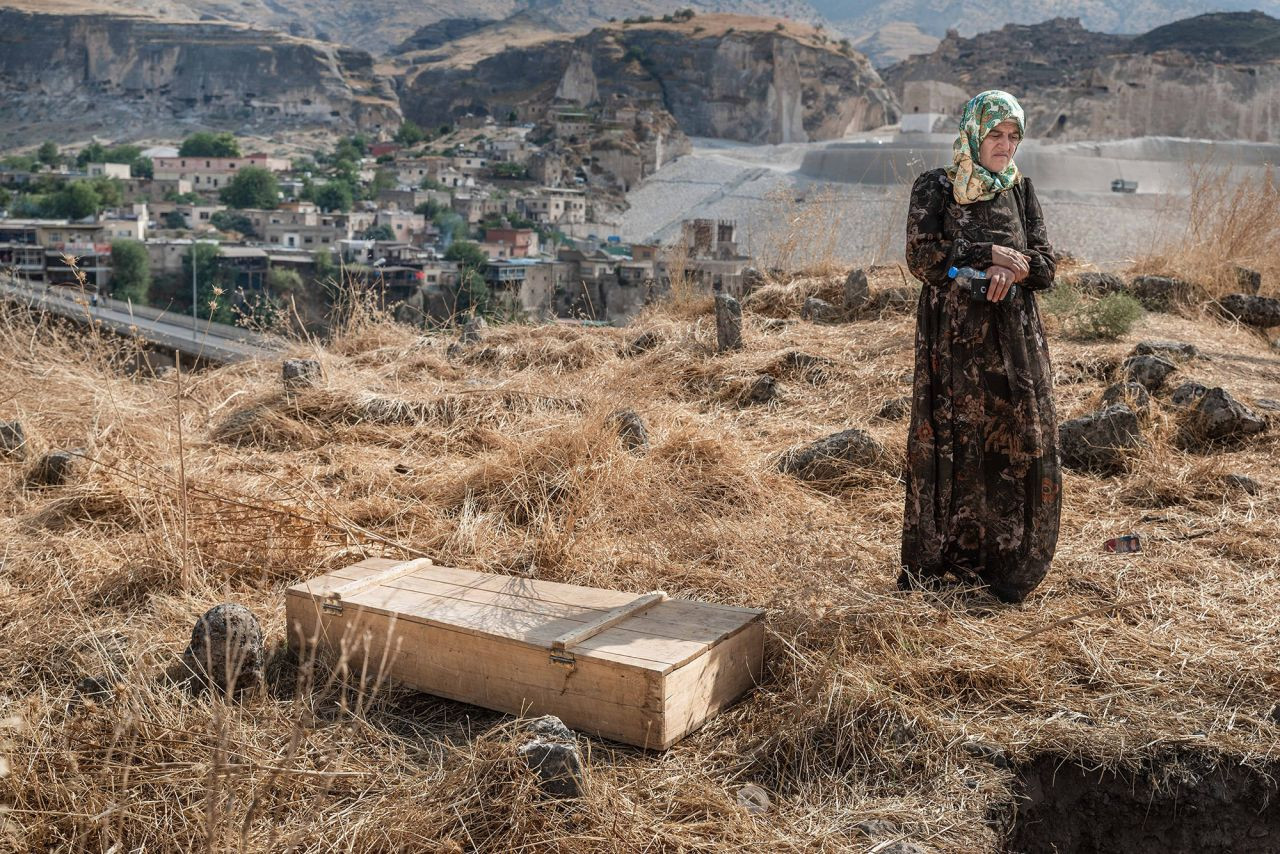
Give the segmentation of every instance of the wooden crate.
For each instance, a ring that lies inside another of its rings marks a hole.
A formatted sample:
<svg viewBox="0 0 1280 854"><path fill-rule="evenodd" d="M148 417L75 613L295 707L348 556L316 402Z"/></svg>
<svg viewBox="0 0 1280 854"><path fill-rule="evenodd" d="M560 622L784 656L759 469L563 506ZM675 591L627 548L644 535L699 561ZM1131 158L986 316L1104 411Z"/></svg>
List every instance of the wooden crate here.
<svg viewBox="0 0 1280 854"><path fill-rule="evenodd" d="M635 594L437 566L428 561L370 559L289 588L286 603L290 642L307 656L313 648L331 659L344 654L352 672L380 673L422 691L508 713L530 715L554 714L573 728L644 748L664 749L697 728L755 684L763 669L763 611L666 597L662 594Z"/></svg>

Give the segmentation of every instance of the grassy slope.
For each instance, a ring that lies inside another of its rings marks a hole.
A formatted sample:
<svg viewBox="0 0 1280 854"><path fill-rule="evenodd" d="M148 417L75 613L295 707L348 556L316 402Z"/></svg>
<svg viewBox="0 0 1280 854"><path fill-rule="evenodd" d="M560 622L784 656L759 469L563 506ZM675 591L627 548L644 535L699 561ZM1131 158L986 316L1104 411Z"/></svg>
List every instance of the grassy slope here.
<svg viewBox="0 0 1280 854"><path fill-rule="evenodd" d="M458 360L445 355L449 340L382 323L356 325L320 352L327 386L289 402L280 395L277 364L244 364L177 379L130 379L107 363L111 347L62 338L11 318L0 324L0 418L21 417L37 450L80 445L94 461L73 485L43 492L22 487L23 464L0 461L0 720L16 713L26 723L9 747L14 769L0 784L21 848L152 849L338 850L513 850L520 845L560 850L864 850L857 822L881 817L937 852L995 851L1013 777L963 749L973 737L1001 745L1015 761L1046 752L1123 766L1170 761L1187 750L1253 761L1280 757L1277 726L1266 718L1280 685L1277 446L1275 431L1238 450L1201 456L1171 449L1169 420L1160 414L1130 474L1109 479L1067 474L1061 544L1051 577L1022 607L1002 606L975 590L905 597L893 590L902 496L893 468L864 472L835 495L810 490L772 470L776 452L851 425L863 426L900 456L906 427L870 418L883 400L905 394L912 369L911 316L890 316L826 328L800 322L769 332L748 311L745 352L717 357L705 303L647 317L665 343L637 359L617 356L628 330L502 327ZM253 697L237 707L190 698L153 678L181 652L195 617L217 601L244 602L263 620L271 645L283 638L283 588L369 554L404 555L400 542L457 566L636 591L653 590L769 609L768 678L747 700L662 756L591 741L592 796L572 808L543 804L513 755L509 718L392 688L364 698L333 680L310 692ZM1097 377L1143 336L1193 340L1213 358L1183 366L1184 376L1222 384L1243 397L1280 397L1280 361L1255 336L1202 321L1150 314L1126 341L1099 345L1052 339L1062 419L1092 409L1103 384ZM68 717L69 688L82 674L124 672L114 707ZM604 422L614 406L633 406L648 422L654 447L641 458L623 452ZM734 377L776 372L783 396L771 406L737 407ZM756 305L793 318L803 292L838 289L839 277L781 286ZM771 791L771 811L752 818L735 804L735 790L751 781ZM1134 529L1144 534L1147 552L1127 557L1101 555L1101 540ZM831 366L808 374L780 366L789 348L830 358ZM1265 484L1256 498L1227 490L1220 476L1251 473ZM417 402L396 417L368 403L368 394ZM1121 602L1122 609L1055 624L1067 617Z"/></svg>

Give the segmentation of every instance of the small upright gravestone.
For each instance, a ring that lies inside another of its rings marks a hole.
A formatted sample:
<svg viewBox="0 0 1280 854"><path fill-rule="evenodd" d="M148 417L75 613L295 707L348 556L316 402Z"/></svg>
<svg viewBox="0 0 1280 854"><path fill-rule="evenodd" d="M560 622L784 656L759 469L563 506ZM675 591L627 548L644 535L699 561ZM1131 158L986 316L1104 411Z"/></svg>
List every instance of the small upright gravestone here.
<svg viewBox="0 0 1280 854"><path fill-rule="evenodd" d="M868 279L864 269L858 268L849 272L845 279L843 293L843 306L846 312L855 312L860 310L870 302L870 293Z"/></svg>
<svg viewBox="0 0 1280 854"><path fill-rule="evenodd" d="M720 292L715 295L715 312L717 339L717 350L722 353L742 348L742 310L739 301L728 293Z"/></svg>
<svg viewBox="0 0 1280 854"><path fill-rule="evenodd" d="M610 415L609 422L616 430L620 441L624 448L635 453L641 453L649 448L649 441L647 431L642 419L634 410L625 409L616 411Z"/></svg>
<svg viewBox="0 0 1280 854"><path fill-rule="evenodd" d="M841 320L841 312L836 306L820 298L811 296L805 299L801 309L801 319L810 321L819 324L835 324Z"/></svg>
<svg viewBox="0 0 1280 854"><path fill-rule="evenodd" d="M1233 268L1237 284L1245 293L1255 295L1259 293L1262 281L1262 277L1261 272L1241 266L1237 265Z"/></svg>
<svg viewBox="0 0 1280 854"><path fill-rule="evenodd" d="M82 448L71 451L53 451L46 454L36 461L26 479L31 486L51 487L64 485L72 478L83 454Z"/></svg>
<svg viewBox="0 0 1280 854"><path fill-rule="evenodd" d="M239 604L220 604L207 611L195 624L192 630L190 643L182 655L182 664L199 686L211 688L223 695L230 693L237 694L258 684L262 676L265 653L262 630L258 620L250 610Z"/></svg>
<svg viewBox="0 0 1280 854"><path fill-rule="evenodd" d="M538 776L540 788L549 796L560 798L577 798L585 793L588 783L583 759L574 734L557 718L549 715L531 721L523 728L531 738L517 749L517 753Z"/></svg>
<svg viewBox="0 0 1280 854"><path fill-rule="evenodd" d="M317 386L322 380L322 368L318 361L309 359L290 359L282 362L282 381L286 391L290 391Z"/></svg>
<svg viewBox="0 0 1280 854"><path fill-rule="evenodd" d="M8 458L20 460L25 458L27 449L25 432L21 423L17 421L0 421L0 458Z"/></svg>

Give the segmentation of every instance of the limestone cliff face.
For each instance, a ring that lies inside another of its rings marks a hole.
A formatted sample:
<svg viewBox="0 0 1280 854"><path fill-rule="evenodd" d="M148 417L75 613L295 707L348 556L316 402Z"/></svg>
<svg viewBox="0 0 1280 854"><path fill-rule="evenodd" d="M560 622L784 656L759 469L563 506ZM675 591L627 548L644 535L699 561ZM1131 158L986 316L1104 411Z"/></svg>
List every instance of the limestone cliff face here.
<svg viewBox="0 0 1280 854"><path fill-rule="evenodd" d="M95 123L115 137L122 128L154 128L179 121L238 130L315 125L346 129L398 126L401 118L391 82L375 74L371 57L364 52L314 43L240 26L217 23L175 23L128 16L43 14L0 9L0 125L12 129L35 116L44 124L73 132L94 129Z"/></svg>
<svg viewBox="0 0 1280 854"><path fill-rule="evenodd" d="M729 28L726 32L711 33L661 26L600 28L577 38L560 38L514 47L472 62L440 61L417 64L401 82L401 102L406 115L426 127L468 112L504 115L512 110L529 113L531 105L552 103L554 99L608 109L613 101L647 102L672 114L685 134L768 143L838 138L848 131L871 129L897 120L896 101L867 60L854 52L845 53L772 30Z"/></svg>
<svg viewBox="0 0 1280 854"><path fill-rule="evenodd" d="M1248 42L1252 52L1247 63L1230 59L1236 46L1228 45L1208 54L1200 36L1212 23L1224 20L1256 35L1269 24L1280 31L1280 23L1260 13L1204 16L1159 29L1137 39L1089 32L1075 19L1058 19L1031 26L1012 25L968 40L951 31L933 54L917 56L884 71L885 78L900 96L907 82L944 81L972 94L987 88L1003 88L1016 94L1027 113L1029 135L1063 139L1111 139L1153 135L1227 140L1273 141L1280 137L1280 61L1273 54L1258 54L1256 37ZM1186 32L1181 42L1168 34ZM957 115L962 102L952 105Z"/></svg>

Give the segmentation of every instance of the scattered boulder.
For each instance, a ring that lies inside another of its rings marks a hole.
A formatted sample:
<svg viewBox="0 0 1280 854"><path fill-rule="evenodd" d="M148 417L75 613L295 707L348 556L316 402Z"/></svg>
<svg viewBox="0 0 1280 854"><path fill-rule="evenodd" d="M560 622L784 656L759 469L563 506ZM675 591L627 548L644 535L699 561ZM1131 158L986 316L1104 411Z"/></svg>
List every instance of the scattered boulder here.
<svg viewBox="0 0 1280 854"><path fill-rule="evenodd" d="M742 348L742 310L739 301L728 293L720 292L715 295L715 313L717 337L717 351L722 353Z"/></svg>
<svg viewBox="0 0 1280 854"><path fill-rule="evenodd" d="M1233 270L1238 287L1247 294L1255 295L1259 293L1262 281L1262 274L1258 271L1238 265L1234 265Z"/></svg>
<svg viewBox="0 0 1280 854"><path fill-rule="evenodd" d="M1140 446L1141 438L1137 414L1124 404L1116 404L1089 415L1063 422L1059 428L1059 439L1062 464L1068 468L1110 474L1123 468L1132 450Z"/></svg>
<svg viewBox="0 0 1280 854"><path fill-rule="evenodd" d="M290 359L282 362L282 376L283 384L286 390L293 390L318 386L322 379L322 370L321 365L317 360L307 359Z"/></svg>
<svg viewBox="0 0 1280 854"><path fill-rule="evenodd" d="M918 288L907 286L895 286L878 290L873 294L869 305L870 309L883 313L901 313L911 311L917 304L920 293Z"/></svg>
<svg viewBox="0 0 1280 854"><path fill-rule="evenodd" d="M219 604L206 612L193 626L190 643L182 655L182 664L198 686L215 689L220 694L238 693L256 686L262 678L265 654L262 629L255 615L247 608L238 604Z"/></svg>
<svg viewBox="0 0 1280 854"><path fill-rule="evenodd" d="M1180 384L1172 393L1169 399L1171 404L1179 408L1185 408L1193 406L1208 392L1209 388L1199 382L1190 381Z"/></svg>
<svg viewBox="0 0 1280 854"><path fill-rule="evenodd" d="M1280 402L1269 398L1256 398L1254 402L1258 409L1274 412L1280 412Z"/></svg>
<svg viewBox="0 0 1280 854"><path fill-rule="evenodd" d="M585 794L588 783L583 759L574 734L555 716L545 716L528 723L524 728L532 737L518 748L517 752L525 761L528 767L538 775L540 787L547 795L558 798L577 798Z"/></svg>
<svg viewBox="0 0 1280 854"><path fill-rule="evenodd" d="M488 325L483 316L477 315L473 315L467 319L462 328L461 339L461 343L465 345L479 342L484 336Z"/></svg>
<svg viewBox="0 0 1280 854"><path fill-rule="evenodd" d="M1009 768L1011 764L1003 748L995 744L976 740L964 742L961 747L970 755L990 762L998 768Z"/></svg>
<svg viewBox="0 0 1280 854"><path fill-rule="evenodd" d="M861 821L855 824L856 829L866 837L873 839L895 836L900 832L899 828L895 823L882 819L871 819Z"/></svg>
<svg viewBox="0 0 1280 854"><path fill-rule="evenodd" d="M72 479L82 460L83 449L76 449L72 451L52 451L39 458L27 475L27 483L32 486L51 487L63 485Z"/></svg>
<svg viewBox="0 0 1280 854"><path fill-rule="evenodd" d="M763 286L767 280L765 274L757 268L749 266L743 269L741 276L742 285L744 293L749 293Z"/></svg>
<svg viewBox="0 0 1280 854"><path fill-rule="evenodd" d="M1112 273L1085 271L1064 277L1063 283L1076 288L1084 292L1101 296L1125 291L1125 282L1121 277Z"/></svg>
<svg viewBox="0 0 1280 854"><path fill-rule="evenodd" d="M97 706L104 707L112 705L115 699L114 689L120 680L116 677L108 674L102 674L95 676L88 676L79 680L74 687L66 710L68 714L73 714L81 710Z"/></svg>
<svg viewBox="0 0 1280 854"><path fill-rule="evenodd" d="M1157 391L1162 387L1167 377L1177 369L1175 364L1162 356L1150 355L1131 356L1123 362L1124 376L1130 381L1139 383L1149 391Z"/></svg>
<svg viewBox="0 0 1280 854"><path fill-rule="evenodd" d="M1239 293L1229 295L1220 299L1218 304L1225 313L1245 324L1261 328L1280 326L1280 299Z"/></svg>
<svg viewBox="0 0 1280 854"><path fill-rule="evenodd" d="M1150 414L1150 397L1146 387L1137 382L1129 381L1113 384L1103 392L1101 400L1102 408L1117 404L1126 404L1141 418L1146 419Z"/></svg>
<svg viewBox="0 0 1280 854"><path fill-rule="evenodd" d="M1234 398L1223 388L1215 387L1208 390L1195 405L1189 408L1184 416L1181 426L1184 443L1197 444L1241 439L1266 431L1266 421Z"/></svg>
<svg viewBox="0 0 1280 854"><path fill-rule="evenodd" d="M27 451L27 442L24 428L21 423L16 421L0 421L0 458L9 458L19 460L25 459Z"/></svg>
<svg viewBox="0 0 1280 854"><path fill-rule="evenodd" d="M815 377L820 376L823 370L834 363L828 358L793 349L786 351L777 357L765 370L775 375L789 374L794 372L811 375Z"/></svg>
<svg viewBox="0 0 1280 854"><path fill-rule="evenodd" d="M649 448L649 441L647 431L642 419L634 410L628 409L614 411L609 418L609 422L616 430L623 447L629 451L636 452L643 452Z"/></svg>
<svg viewBox="0 0 1280 854"><path fill-rule="evenodd" d="M1130 355L1134 356L1151 355L1174 359L1194 359L1200 356L1198 348L1191 343L1160 340L1149 340L1139 342Z"/></svg>
<svg viewBox="0 0 1280 854"><path fill-rule="evenodd" d="M1133 279L1130 286L1131 294L1147 309L1153 311L1166 312L1178 305L1188 303L1197 288L1191 283L1177 278L1160 276L1138 276Z"/></svg>
<svg viewBox="0 0 1280 854"><path fill-rule="evenodd" d="M621 351L621 355L625 357L635 357L652 350L661 344L661 336L654 330L647 330L631 339Z"/></svg>
<svg viewBox="0 0 1280 854"><path fill-rule="evenodd" d="M761 321L761 328L766 331L775 332L785 330L789 324L787 320L780 318L766 318Z"/></svg>
<svg viewBox="0 0 1280 854"><path fill-rule="evenodd" d="M806 298L802 306L800 315L802 320L806 320L819 324L833 324L842 321L842 313L838 307L820 298L811 296Z"/></svg>
<svg viewBox="0 0 1280 854"><path fill-rule="evenodd" d="M877 854L929 854L928 849L910 841L896 841L889 843L886 847L876 847Z"/></svg>
<svg viewBox="0 0 1280 854"><path fill-rule="evenodd" d="M1260 490L1260 484L1254 479L1244 475L1236 474L1227 474L1223 479L1224 485L1232 490L1241 491L1251 495L1256 495Z"/></svg>
<svg viewBox="0 0 1280 854"><path fill-rule="evenodd" d="M778 464L779 471L810 483L827 483L839 481L849 474L851 468L872 466L881 462L887 455L882 445L863 430L852 428L816 441L808 445L790 450L783 455Z"/></svg>
<svg viewBox="0 0 1280 854"><path fill-rule="evenodd" d="M843 290L843 307L846 312L858 312L869 303L871 298L867 274L862 268L850 270L846 277Z"/></svg>
<svg viewBox="0 0 1280 854"><path fill-rule="evenodd" d="M875 414L876 418L888 421L898 421L911 415L912 399L909 395L885 400Z"/></svg>
<svg viewBox="0 0 1280 854"><path fill-rule="evenodd" d="M742 383L737 395L737 402L741 406L757 405L767 403L777 397L777 383L774 377L768 374L760 374L748 379Z"/></svg>

